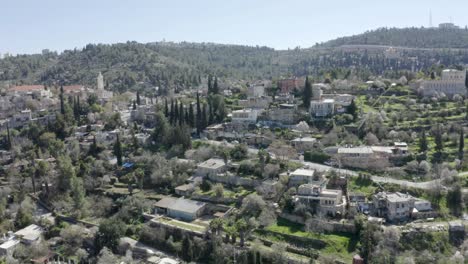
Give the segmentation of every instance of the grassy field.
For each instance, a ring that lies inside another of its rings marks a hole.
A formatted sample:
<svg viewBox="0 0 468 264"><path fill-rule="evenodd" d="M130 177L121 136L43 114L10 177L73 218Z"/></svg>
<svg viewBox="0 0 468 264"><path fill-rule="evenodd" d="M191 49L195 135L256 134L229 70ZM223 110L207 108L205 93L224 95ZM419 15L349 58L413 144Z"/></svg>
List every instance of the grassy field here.
<svg viewBox="0 0 468 264"><path fill-rule="evenodd" d="M206 227L198 225L180 221L173 219L165 217L162 217L158 219L158 221L171 225L185 229L194 231L199 232L204 232L206 229Z"/></svg>
<svg viewBox="0 0 468 264"><path fill-rule="evenodd" d="M343 261L348 262L352 259L353 254L355 251L357 242L357 238L350 234L322 234L304 231L304 226L300 224L294 223L282 218L279 218L276 224L267 227L266 230L276 233L280 234L284 234L304 238L308 238L312 240L320 240L326 243L326 246L324 248L320 249L319 253L325 255L329 255L337 257ZM266 238L276 241L283 239L279 236L270 236ZM287 241L278 241L281 242L289 242Z"/></svg>
<svg viewBox="0 0 468 264"><path fill-rule="evenodd" d="M360 193L364 194L368 197L373 194L374 194L377 188L372 181L371 179L367 180L355 177L349 179L348 184L348 189L350 193Z"/></svg>

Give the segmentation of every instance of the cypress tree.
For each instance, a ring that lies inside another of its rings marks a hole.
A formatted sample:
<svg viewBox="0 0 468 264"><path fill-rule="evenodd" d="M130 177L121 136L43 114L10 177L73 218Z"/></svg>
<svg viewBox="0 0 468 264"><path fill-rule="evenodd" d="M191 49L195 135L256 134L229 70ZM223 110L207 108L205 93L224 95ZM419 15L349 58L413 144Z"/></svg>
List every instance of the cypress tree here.
<svg viewBox="0 0 468 264"><path fill-rule="evenodd" d="M184 122L185 118L184 113L184 109L182 101L179 106L179 126L182 126Z"/></svg>
<svg viewBox="0 0 468 264"><path fill-rule="evenodd" d="M465 78L465 85L468 90L468 70Z"/></svg>
<svg viewBox="0 0 468 264"><path fill-rule="evenodd" d="M117 135L116 141L114 145L114 155L116 156L117 160L117 164L119 167L122 166L122 148L120 140L119 135Z"/></svg>
<svg viewBox="0 0 468 264"><path fill-rule="evenodd" d="M65 113L64 99L64 95L63 84L60 89L60 110L62 115L66 114Z"/></svg>
<svg viewBox="0 0 468 264"><path fill-rule="evenodd" d="M199 93L197 93L197 100L196 104L197 110L197 114L196 123L198 137L200 135L202 128L202 119L201 117L202 113L200 103Z"/></svg>
<svg viewBox="0 0 468 264"><path fill-rule="evenodd" d="M195 122L195 118L194 113L193 104L190 104L189 107L188 112L189 110L188 115L188 123L193 129Z"/></svg>
<svg viewBox="0 0 468 264"><path fill-rule="evenodd" d="M419 141L419 151L422 152L426 152L428 150L428 146L427 139L425 131L422 131Z"/></svg>
<svg viewBox="0 0 468 264"><path fill-rule="evenodd" d="M78 95L77 100L77 119L78 123L80 121L80 117L82 113L81 103L80 102L80 98Z"/></svg>
<svg viewBox="0 0 468 264"><path fill-rule="evenodd" d="M212 77L210 74L208 77L208 94L211 94L213 92L212 81Z"/></svg>
<svg viewBox="0 0 468 264"><path fill-rule="evenodd" d="M133 108L132 106L133 110L134 110L138 109L137 108L135 100L133 102Z"/></svg>
<svg viewBox="0 0 468 264"><path fill-rule="evenodd" d="M211 91L215 94L218 94L219 92L218 81L217 77L215 77L213 87L213 91Z"/></svg>
<svg viewBox="0 0 468 264"><path fill-rule="evenodd" d="M96 140L96 138L97 137L93 136L93 141L90 147L89 151L89 155L94 156L92 157L96 157L98 152L98 148Z"/></svg>
<svg viewBox="0 0 468 264"><path fill-rule="evenodd" d="M458 156L460 161L462 161L464 156L464 130L462 126L460 133L459 147Z"/></svg>
<svg viewBox="0 0 468 264"><path fill-rule="evenodd" d="M174 108L174 121L172 125L178 124L177 123L180 117L179 109L178 105L178 101L175 101Z"/></svg>
<svg viewBox="0 0 468 264"><path fill-rule="evenodd" d="M201 116L201 128L202 130L206 128L207 126L207 122L206 118L207 114L206 104L203 104L203 108Z"/></svg>
<svg viewBox="0 0 468 264"><path fill-rule="evenodd" d="M354 98L351 102L351 103L347 108L347 113L353 116L353 120L356 120L357 116L357 106L354 100Z"/></svg>
<svg viewBox="0 0 468 264"><path fill-rule="evenodd" d="M189 114L189 108L191 107L185 109L185 118L184 120L185 124L191 127L190 119Z"/></svg>
<svg viewBox="0 0 468 264"><path fill-rule="evenodd" d="M183 240L182 243L182 257L185 261L190 262L192 261L193 257L193 247L192 242L189 237L190 236L186 235Z"/></svg>
<svg viewBox="0 0 468 264"><path fill-rule="evenodd" d="M437 125L437 127L434 134L434 139L436 146L435 145L435 150L438 152L442 152L444 147L442 136L442 132L440 126L441 125Z"/></svg>
<svg viewBox="0 0 468 264"><path fill-rule="evenodd" d="M136 96L136 101L137 105L141 105L141 103L140 94L138 90Z"/></svg>
<svg viewBox="0 0 468 264"><path fill-rule="evenodd" d="M173 124L174 122L174 102L171 98L170 114L169 119L170 124Z"/></svg>
<svg viewBox="0 0 468 264"><path fill-rule="evenodd" d="M209 96L208 105L208 109L209 113L208 118L208 124L206 125L209 125L213 123L214 123L214 113L213 113L214 111L212 102L212 98L211 100Z"/></svg>
<svg viewBox="0 0 468 264"><path fill-rule="evenodd" d="M308 76L306 78L304 91L303 92L303 104L306 109L308 109L310 106L310 102L312 98L312 89Z"/></svg>
<svg viewBox="0 0 468 264"><path fill-rule="evenodd" d="M170 117L169 116L169 110L168 105L167 98L165 98L165 104L164 113L166 118Z"/></svg>
<svg viewBox="0 0 468 264"><path fill-rule="evenodd" d="M7 124L7 135L6 146L7 150L11 150L12 145L10 132L8 122Z"/></svg>

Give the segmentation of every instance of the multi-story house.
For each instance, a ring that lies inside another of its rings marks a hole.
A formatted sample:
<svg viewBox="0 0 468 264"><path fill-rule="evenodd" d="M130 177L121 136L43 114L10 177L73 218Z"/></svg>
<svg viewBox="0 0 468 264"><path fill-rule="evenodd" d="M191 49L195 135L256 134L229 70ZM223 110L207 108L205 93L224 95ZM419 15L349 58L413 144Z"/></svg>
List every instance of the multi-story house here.
<svg viewBox="0 0 468 264"><path fill-rule="evenodd" d="M314 184L304 184L299 186L296 198L296 202L299 202L316 209L316 213L320 215L336 216L337 214L344 215L345 208L346 202L344 198L341 190L326 189L322 186Z"/></svg>
<svg viewBox="0 0 468 264"><path fill-rule="evenodd" d="M430 202L425 200L416 198L408 194L398 192L392 193L383 192L379 192L373 196L372 200L371 209L371 213L376 216L385 218L388 222L397 222L404 221L408 220L412 218L417 218L421 217L432 216L432 208Z"/></svg>

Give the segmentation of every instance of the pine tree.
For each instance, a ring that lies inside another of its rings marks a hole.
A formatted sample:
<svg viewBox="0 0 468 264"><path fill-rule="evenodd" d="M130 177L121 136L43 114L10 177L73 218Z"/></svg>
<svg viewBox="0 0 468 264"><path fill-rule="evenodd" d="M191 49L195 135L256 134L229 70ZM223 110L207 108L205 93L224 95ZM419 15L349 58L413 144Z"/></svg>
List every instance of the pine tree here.
<svg viewBox="0 0 468 264"><path fill-rule="evenodd" d="M185 261L190 262L192 261L193 257L193 247L192 242L190 239L188 235L186 235L183 240L182 243L182 257Z"/></svg>
<svg viewBox="0 0 468 264"><path fill-rule="evenodd" d="M310 102L312 98L312 87L309 80L308 75L306 78L304 91L303 92L303 104L306 109L309 109L310 105Z"/></svg>
<svg viewBox="0 0 468 264"><path fill-rule="evenodd" d="M462 161L464 156L464 130L462 126L460 133L459 147L458 156L459 160Z"/></svg>
<svg viewBox="0 0 468 264"><path fill-rule="evenodd" d="M199 93L197 93L197 100L196 104L197 110L197 116L196 121L197 133L199 137L202 129L202 117L201 119L202 112L201 108L200 103Z"/></svg>
<svg viewBox="0 0 468 264"><path fill-rule="evenodd" d="M419 140L419 152L423 153L427 151L428 150L428 146L426 134L423 130L422 132Z"/></svg>
<svg viewBox="0 0 468 264"><path fill-rule="evenodd" d="M98 153L98 148L96 138L96 136L93 136L93 140L89 150L89 155L91 156L96 157Z"/></svg>
<svg viewBox="0 0 468 264"><path fill-rule="evenodd" d="M354 100L354 98L351 102L351 103L347 108L347 113L353 116L353 120L356 120L358 111L357 106Z"/></svg>
<svg viewBox="0 0 468 264"><path fill-rule="evenodd" d="M64 99L64 95L63 84L60 89L60 110L62 115L66 114L65 113Z"/></svg>
<svg viewBox="0 0 468 264"><path fill-rule="evenodd" d="M136 96L136 103L137 105L141 105L141 102L140 95L139 91L137 91Z"/></svg>
<svg viewBox="0 0 468 264"><path fill-rule="evenodd" d="M116 156L117 160L117 164L119 167L122 166L122 148L120 140L119 135L117 135L116 141L114 145L114 155Z"/></svg>

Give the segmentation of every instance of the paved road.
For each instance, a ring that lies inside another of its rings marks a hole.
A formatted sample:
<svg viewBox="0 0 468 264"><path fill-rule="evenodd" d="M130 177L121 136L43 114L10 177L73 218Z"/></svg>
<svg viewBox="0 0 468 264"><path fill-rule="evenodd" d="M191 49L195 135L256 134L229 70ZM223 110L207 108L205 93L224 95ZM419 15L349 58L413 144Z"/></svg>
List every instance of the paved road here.
<svg viewBox="0 0 468 264"><path fill-rule="evenodd" d="M387 177L375 176L371 176L371 178L374 182L383 183L389 183L415 188L422 189L426 190L432 188L440 180L434 180L423 182L415 182L404 180L400 180ZM357 177L358 173L354 171L346 169L340 169L325 165L316 163L309 162L298 160L292 160L292 161L304 164L304 166L315 170L319 172L325 172L330 170L334 170L339 173L343 175L349 175L347 176ZM223 141L205 140L206 143L219 146L223 146L233 148L235 144ZM258 153L258 149L248 147L248 152L253 155L255 155ZM464 176L468 175L468 172L463 172L458 175ZM468 193L468 188L464 188L463 191L464 193Z"/></svg>
<svg viewBox="0 0 468 264"><path fill-rule="evenodd" d="M350 170L344 169L340 169L325 165L321 164L303 161L298 160L294 160L294 161L302 163L307 167L311 169L313 169L319 172L325 172L331 170L335 170L337 173L345 175L354 176L358 176L358 173Z"/></svg>
<svg viewBox="0 0 468 264"><path fill-rule="evenodd" d="M441 180L435 180L423 182L413 182L405 180L400 180L387 177L373 176L371 178L374 182L385 183L389 183L396 184L401 186L405 186L414 188L423 189L429 189L436 185Z"/></svg>

